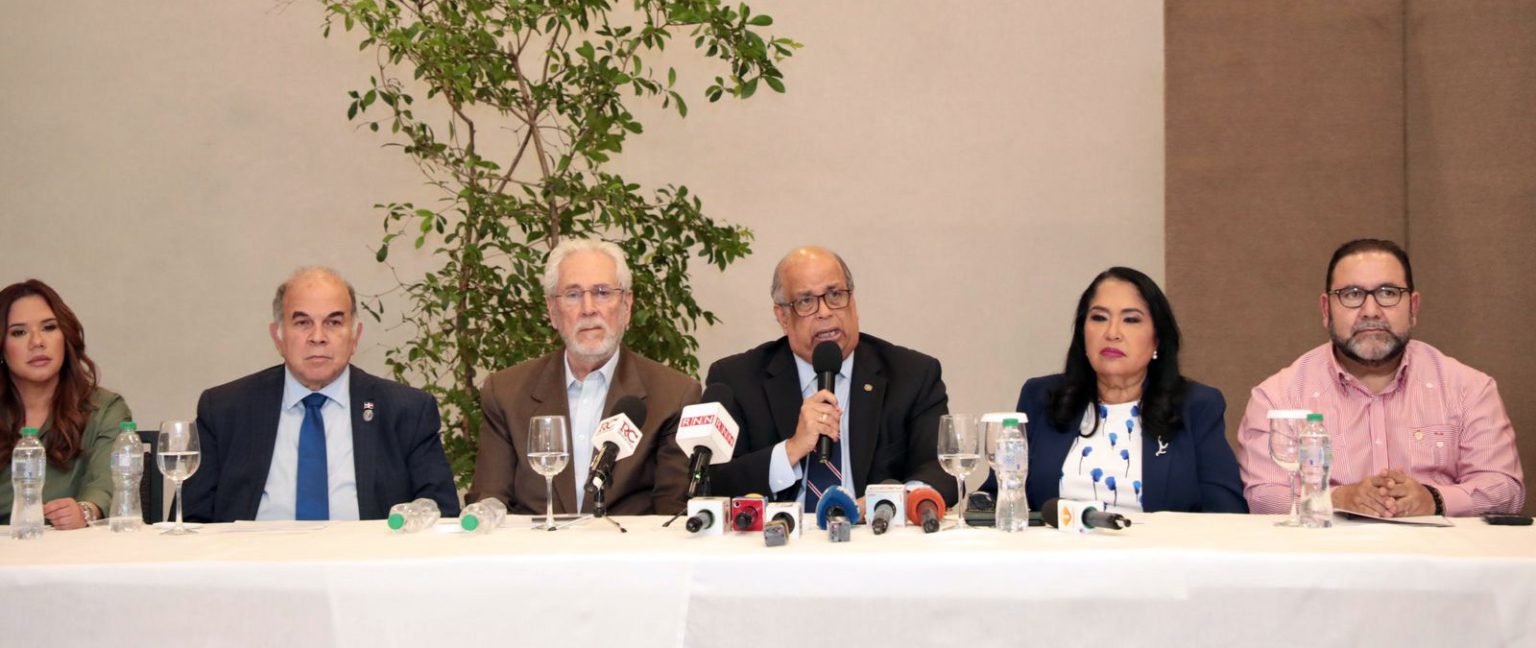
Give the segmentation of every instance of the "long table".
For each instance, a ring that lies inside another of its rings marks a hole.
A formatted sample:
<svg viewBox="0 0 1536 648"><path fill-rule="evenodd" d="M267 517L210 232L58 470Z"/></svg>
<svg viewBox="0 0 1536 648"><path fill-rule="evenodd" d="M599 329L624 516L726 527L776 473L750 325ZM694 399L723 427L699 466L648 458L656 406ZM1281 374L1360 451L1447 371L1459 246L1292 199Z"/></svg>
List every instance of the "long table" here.
<svg viewBox="0 0 1536 648"><path fill-rule="evenodd" d="M930 535L908 526L877 537L861 525L848 543L833 543L814 530L784 547L766 548L759 533L697 538L658 517L620 518L628 534L601 520L555 532L533 530L529 519L514 517L493 534L464 534L449 520L416 535L393 534L382 522L205 524L196 536L168 537L151 530L117 535L102 527L48 534L32 542L0 537L0 612L7 620L0 645L438 646L768 646L1211 645L1419 645L1452 646L1536 645L1536 527L1491 527L1476 519L1461 519L1451 528L1417 528L1340 520L1334 529L1275 528L1276 517L1158 513L1134 516L1135 526L1122 532L1075 536L1042 527L1011 535L988 529L947 530Z"/></svg>

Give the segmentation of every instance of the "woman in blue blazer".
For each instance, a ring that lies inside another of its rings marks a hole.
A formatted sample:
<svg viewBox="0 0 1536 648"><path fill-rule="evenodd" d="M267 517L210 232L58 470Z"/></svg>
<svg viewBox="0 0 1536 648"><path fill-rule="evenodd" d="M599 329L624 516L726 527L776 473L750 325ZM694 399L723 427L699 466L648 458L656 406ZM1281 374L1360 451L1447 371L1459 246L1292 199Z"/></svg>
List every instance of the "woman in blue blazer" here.
<svg viewBox="0 0 1536 648"><path fill-rule="evenodd" d="M1247 513L1237 462L1224 434L1225 401L1218 390L1186 379L1179 371L1180 334L1168 299L1148 276L1131 268L1113 267L1097 276L1080 298L1075 317L1074 333L1063 373L1028 380L1022 388L1017 408L1028 416L1029 468L1025 487L1032 510L1039 510L1045 501L1057 497L1100 502L1107 510Z"/></svg>

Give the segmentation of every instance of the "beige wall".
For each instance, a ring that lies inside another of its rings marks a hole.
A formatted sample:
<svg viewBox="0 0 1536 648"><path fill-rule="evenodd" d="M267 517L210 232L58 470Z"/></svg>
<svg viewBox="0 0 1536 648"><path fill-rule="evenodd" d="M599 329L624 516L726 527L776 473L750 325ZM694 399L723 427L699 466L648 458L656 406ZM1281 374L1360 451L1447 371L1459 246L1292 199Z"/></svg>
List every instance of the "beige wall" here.
<svg viewBox="0 0 1536 648"><path fill-rule="evenodd" d="M694 277L699 299L725 322L700 334L704 363L778 335L765 292L776 257L797 243L820 242L841 250L856 272L863 329L932 354L944 361L954 410L1010 409L1022 380L1060 367L1076 295L1098 269L1120 263L1163 275L1163 9L1158 3L982 2L965 4L869 1L762 5L777 19L776 30L807 45L785 68L790 93L711 105L694 94L686 121L647 110L646 135L630 144L619 168L635 181L685 183L702 196L709 214L756 229L755 255L724 273L702 267ZM322 40L316 3L298 2L284 8L268 2L38 3L6 0L0 35L0 282L35 276L52 282L81 314L106 385L124 392L141 421L191 415L199 390L277 361L265 332L271 289L291 268L308 263L333 264L367 293L387 290L391 275L371 260L381 229L373 202L430 198L406 159L345 122L345 91L365 83L371 59L346 39ZM399 336L370 321L357 362L369 371L382 369L382 344ZM406 275L423 267L421 259L396 253ZM691 63L684 77L715 73Z"/></svg>

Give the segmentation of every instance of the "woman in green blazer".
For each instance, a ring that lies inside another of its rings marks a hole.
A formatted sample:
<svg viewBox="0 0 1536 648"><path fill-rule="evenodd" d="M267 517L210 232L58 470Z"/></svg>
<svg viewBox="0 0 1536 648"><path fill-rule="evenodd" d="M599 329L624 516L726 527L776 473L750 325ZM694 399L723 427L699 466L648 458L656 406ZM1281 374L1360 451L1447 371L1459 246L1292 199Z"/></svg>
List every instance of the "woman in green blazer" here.
<svg viewBox="0 0 1536 648"><path fill-rule="evenodd" d="M0 359L4 380L0 392L0 487L0 523L9 523L14 496L10 471L12 454L23 427L39 427L48 460L43 494L45 519L57 529L83 528L110 509L112 493L110 451L121 422L132 419L123 397L97 386L95 363L85 353L83 329L78 318L51 287L34 279L0 289L0 312L5 318L3 353Z"/></svg>

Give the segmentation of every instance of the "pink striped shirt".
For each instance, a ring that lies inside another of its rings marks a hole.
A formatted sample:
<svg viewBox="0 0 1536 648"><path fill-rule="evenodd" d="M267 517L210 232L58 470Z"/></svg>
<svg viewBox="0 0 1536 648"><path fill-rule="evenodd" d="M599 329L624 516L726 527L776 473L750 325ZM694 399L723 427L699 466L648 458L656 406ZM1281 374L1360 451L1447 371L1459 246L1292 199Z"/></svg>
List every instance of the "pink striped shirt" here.
<svg viewBox="0 0 1536 648"><path fill-rule="evenodd" d="M1238 435L1240 463L1246 498L1253 513L1286 513L1290 505L1288 475L1269 458L1267 412L1271 409L1304 409L1323 413L1332 442L1334 463L1330 482L1335 486L1354 484L1387 468L1400 469L1422 483L1435 486L1442 495L1447 515L1469 516L1487 512L1518 512L1524 504L1523 474L1512 427L1493 379L1420 341L1409 341L1395 380L1380 394L1374 394L1337 364L1330 344L1320 345L1253 389Z"/></svg>

